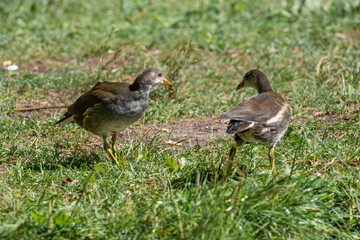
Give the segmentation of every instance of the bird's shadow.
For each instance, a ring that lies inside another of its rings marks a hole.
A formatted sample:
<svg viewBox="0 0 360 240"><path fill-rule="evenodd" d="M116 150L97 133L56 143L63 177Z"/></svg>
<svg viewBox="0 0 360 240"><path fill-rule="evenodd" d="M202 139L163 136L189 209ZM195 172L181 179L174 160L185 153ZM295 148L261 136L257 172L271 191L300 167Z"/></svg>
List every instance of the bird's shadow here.
<svg viewBox="0 0 360 240"><path fill-rule="evenodd" d="M54 159L36 162L37 161L33 161L27 164L24 168L26 169L30 169L34 171L43 171L41 170L53 171L62 167L71 169L81 168L85 168L92 169L95 164L100 163L101 159L99 155L95 153L88 153L75 151L68 154L62 156L54 157Z"/></svg>
<svg viewBox="0 0 360 240"><path fill-rule="evenodd" d="M239 181L245 178L245 172L246 168L242 168L246 165L239 164L238 170L234 170L232 174L227 174L221 169L221 165L218 167L213 166L202 168L183 173L185 174L182 177L176 178L171 181L171 184L174 189L182 189L192 187L197 187L203 185L212 184L216 184L220 182L226 181L230 179L237 181ZM248 170L247 173L248 173L252 170Z"/></svg>

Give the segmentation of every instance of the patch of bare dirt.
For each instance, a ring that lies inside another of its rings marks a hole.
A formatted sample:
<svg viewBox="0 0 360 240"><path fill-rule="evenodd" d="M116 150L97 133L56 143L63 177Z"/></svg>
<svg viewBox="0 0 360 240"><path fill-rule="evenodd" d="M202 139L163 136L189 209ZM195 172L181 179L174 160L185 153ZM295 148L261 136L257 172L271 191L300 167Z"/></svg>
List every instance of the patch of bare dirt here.
<svg viewBox="0 0 360 240"><path fill-rule="evenodd" d="M179 147L183 144L186 146L192 146L203 147L208 145L210 141L220 138L224 138L226 135L227 122L218 120L214 116L213 118L195 119L183 120L170 122L166 124L150 124L131 127L120 133L118 136L120 140L127 140L131 139L135 136L138 138L143 136L148 139L155 137L162 143L169 146Z"/></svg>

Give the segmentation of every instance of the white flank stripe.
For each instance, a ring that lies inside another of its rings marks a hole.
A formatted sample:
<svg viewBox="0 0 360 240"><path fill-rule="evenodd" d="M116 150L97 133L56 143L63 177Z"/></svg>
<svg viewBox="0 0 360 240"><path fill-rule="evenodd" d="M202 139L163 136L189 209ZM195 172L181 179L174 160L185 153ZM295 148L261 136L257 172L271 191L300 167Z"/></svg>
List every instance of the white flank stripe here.
<svg viewBox="0 0 360 240"><path fill-rule="evenodd" d="M271 125L278 122L279 121L280 121L283 116L287 111L287 108L281 108L281 109L275 116L271 118L267 121L266 120L266 125Z"/></svg>
<svg viewBox="0 0 360 240"><path fill-rule="evenodd" d="M58 123L58 125L60 125L70 123L74 121L74 116L72 116Z"/></svg>
<svg viewBox="0 0 360 240"><path fill-rule="evenodd" d="M242 131L252 128L254 126L254 122L252 122L248 127L242 130Z"/></svg>

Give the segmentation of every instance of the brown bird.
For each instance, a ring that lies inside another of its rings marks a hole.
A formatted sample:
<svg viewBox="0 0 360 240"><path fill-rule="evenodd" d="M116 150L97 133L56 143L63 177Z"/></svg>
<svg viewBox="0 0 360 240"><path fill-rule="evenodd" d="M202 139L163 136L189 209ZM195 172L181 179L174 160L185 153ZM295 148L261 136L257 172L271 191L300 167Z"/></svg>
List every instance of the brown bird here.
<svg viewBox="0 0 360 240"><path fill-rule="evenodd" d="M226 174L230 174L233 161L236 152L236 148L242 146L247 143L262 143L270 146L269 151L269 158L273 174L276 175L276 171L274 155L274 148L286 131L289 125L291 108L281 96L275 92L273 90L267 77L259 70L254 69L246 73L243 79L237 87L236 91L244 87L250 87L255 88L259 93L247 99L229 111L219 116L220 119L231 119L226 132L227 134L235 134L235 142L230 151Z"/></svg>
<svg viewBox="0 0 360 240"><path fill-rule="evenodd" d="M62 124L75 122L80 126L90 132L103 138L104 143L103 146L105 150L115 164L119 165L116 152L116 143L117 133L122 131L140 118L148 107L149 99L149 94L152 87L157 84L164 84L172 86L172 83L167 80L162 72L156 68L149 68L139 74L132 84L112 82L99 82L90 90L78 98L68 109L64 116L55 124ZM107 141L107 137L111 134L111 149Z"/></svg>

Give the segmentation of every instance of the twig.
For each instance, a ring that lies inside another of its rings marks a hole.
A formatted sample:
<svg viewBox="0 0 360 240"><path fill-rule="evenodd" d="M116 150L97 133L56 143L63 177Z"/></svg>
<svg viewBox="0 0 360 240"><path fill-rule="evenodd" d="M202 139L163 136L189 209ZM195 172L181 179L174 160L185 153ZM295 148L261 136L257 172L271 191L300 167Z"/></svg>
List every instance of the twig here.
<svg viewBox="0 0 360 240"><path fill-rule="evenodd" d="M49 106L37 107L21 108L15 108L14 111L35 111L49 109L63 108L67 108L71 106L69 105L62 105L58 106Z"/></svg>

